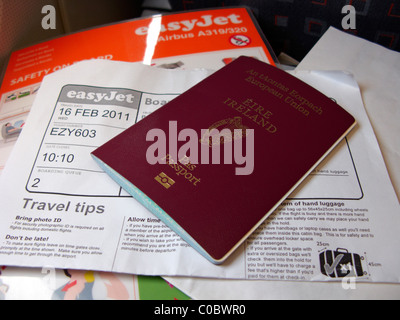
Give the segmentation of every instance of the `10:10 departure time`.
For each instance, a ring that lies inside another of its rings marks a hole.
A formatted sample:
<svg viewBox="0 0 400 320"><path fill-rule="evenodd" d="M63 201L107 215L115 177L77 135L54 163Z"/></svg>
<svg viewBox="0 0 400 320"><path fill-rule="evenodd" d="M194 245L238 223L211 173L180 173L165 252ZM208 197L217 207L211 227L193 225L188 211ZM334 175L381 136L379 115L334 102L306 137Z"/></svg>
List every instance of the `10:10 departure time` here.
<svg viewBox="0 0 400 320"><path fill-rule="evenodd" d="M75 155L73 154L64 154L58 155L55 153L47 153L43 154L43 160L44 162L57 163L57 162L64 163L73 163L75 159Z"/></svg>

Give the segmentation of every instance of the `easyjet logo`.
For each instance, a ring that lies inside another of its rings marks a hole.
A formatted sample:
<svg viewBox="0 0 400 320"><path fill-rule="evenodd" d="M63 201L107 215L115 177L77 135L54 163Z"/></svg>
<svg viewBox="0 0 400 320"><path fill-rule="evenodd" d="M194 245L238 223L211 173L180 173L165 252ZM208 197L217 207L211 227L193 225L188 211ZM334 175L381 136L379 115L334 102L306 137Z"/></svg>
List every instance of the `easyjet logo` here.
<svg viewBox="0 0 400 320"><path fill-rule="evenodd" d="M189 32L195 29L196 27L203 28L209 27L213 25L222 26L230 24L234 24L236 25L244 23L240 15L236 14L232 14L228 16L223 16L205 15L201 16L200 19L185 20L173 22L166 24L161 24L161 32L172 31L176 31L180 30L185 32ZM136 29L135 33L140 36L147 35L150 29L150 25Z"/></svg>

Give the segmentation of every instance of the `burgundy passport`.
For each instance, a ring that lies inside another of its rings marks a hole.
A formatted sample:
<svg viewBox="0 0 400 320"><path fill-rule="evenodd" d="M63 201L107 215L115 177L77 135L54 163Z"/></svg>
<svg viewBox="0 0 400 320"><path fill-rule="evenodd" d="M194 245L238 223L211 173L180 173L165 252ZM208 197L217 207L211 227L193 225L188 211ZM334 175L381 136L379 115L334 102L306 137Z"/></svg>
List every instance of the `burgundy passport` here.
<svg viewBox="0 0 400 320"><path fill-rule="evenodd" d="M106 172L128 192L205 257L215 264L221 264L294 190L323 159L350 131L356 124L355 119L333 101L308 85L283 71L252 58L241 57L236 60L133 126L93 152L93 157Z"/></svg>

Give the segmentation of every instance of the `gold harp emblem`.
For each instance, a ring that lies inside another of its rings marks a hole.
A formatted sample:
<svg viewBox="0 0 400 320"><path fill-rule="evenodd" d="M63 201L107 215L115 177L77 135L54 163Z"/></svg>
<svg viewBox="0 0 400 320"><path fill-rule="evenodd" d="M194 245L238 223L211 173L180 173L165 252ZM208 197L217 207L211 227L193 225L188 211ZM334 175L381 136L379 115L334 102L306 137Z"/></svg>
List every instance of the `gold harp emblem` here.
<svg viewBox="0 0 400 320"><path fill-rule="evenodd" d="M247 136L247 127L242 124L242 117L235 117L219 121L210 126L200 141L201 144L209 145L210 148L214 145L221 145L232 142L232 141L241 139Z"/></svg>

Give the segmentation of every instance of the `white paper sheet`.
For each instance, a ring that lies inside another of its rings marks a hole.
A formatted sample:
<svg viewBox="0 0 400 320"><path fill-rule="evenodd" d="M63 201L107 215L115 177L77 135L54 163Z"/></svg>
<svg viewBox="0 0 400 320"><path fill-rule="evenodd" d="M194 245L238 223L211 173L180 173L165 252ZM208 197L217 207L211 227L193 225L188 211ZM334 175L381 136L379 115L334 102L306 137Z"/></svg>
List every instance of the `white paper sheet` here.
<svg viewBox="0 0 400 320"><path fill-rule="evenodd" d="M398 282L399 258L394 253L400 244L396 228L387 228L384 220L400 223L399 208L370 125L362 104L358 88L354 82L337 82L333 96L356 117L360 125L313 174L312 179L297 190L274 217L270 219L222 266L212 265L122 190L97 167L89 155L91 151L141 118L206 76L208 72L163 70L139 65L106 61L86 61L46 78L40 90L27 124L0 181L0 201L3 205L0 232L0 256L3 264L8 265L81 269L152 275L172 275L241 279L270 279L324 281L337 280L340 270L347 278L352 266L357 273L357 282ZM314 84L323 86L330 78L306 75L306 79ZM340 251L340 259L321 261L321 254L333 254ZM324 270L331 270L332 275L324 274Z"/></svg>
<svg viewBox="0 0 400 320"><path fill-rule="evenodd" d="M371 300L399 300L400 296L400 285L396 284L360 283L347 281L343 282L332 282L328 283L318 282L278 281L253 281L202 279L181 278L177 277L165 277L166 280L190 296L193 300Z"/></svg>
<svg viewBox="0 0 400 320"><path fill-rule="evenodd" d="M400 53L392 51L378 45L354 36L331 27L299 65L296 70L346 70L354 75L361 89L364 104L378 140L391 178L399 199L400 199L400 105Z"/></svg>

